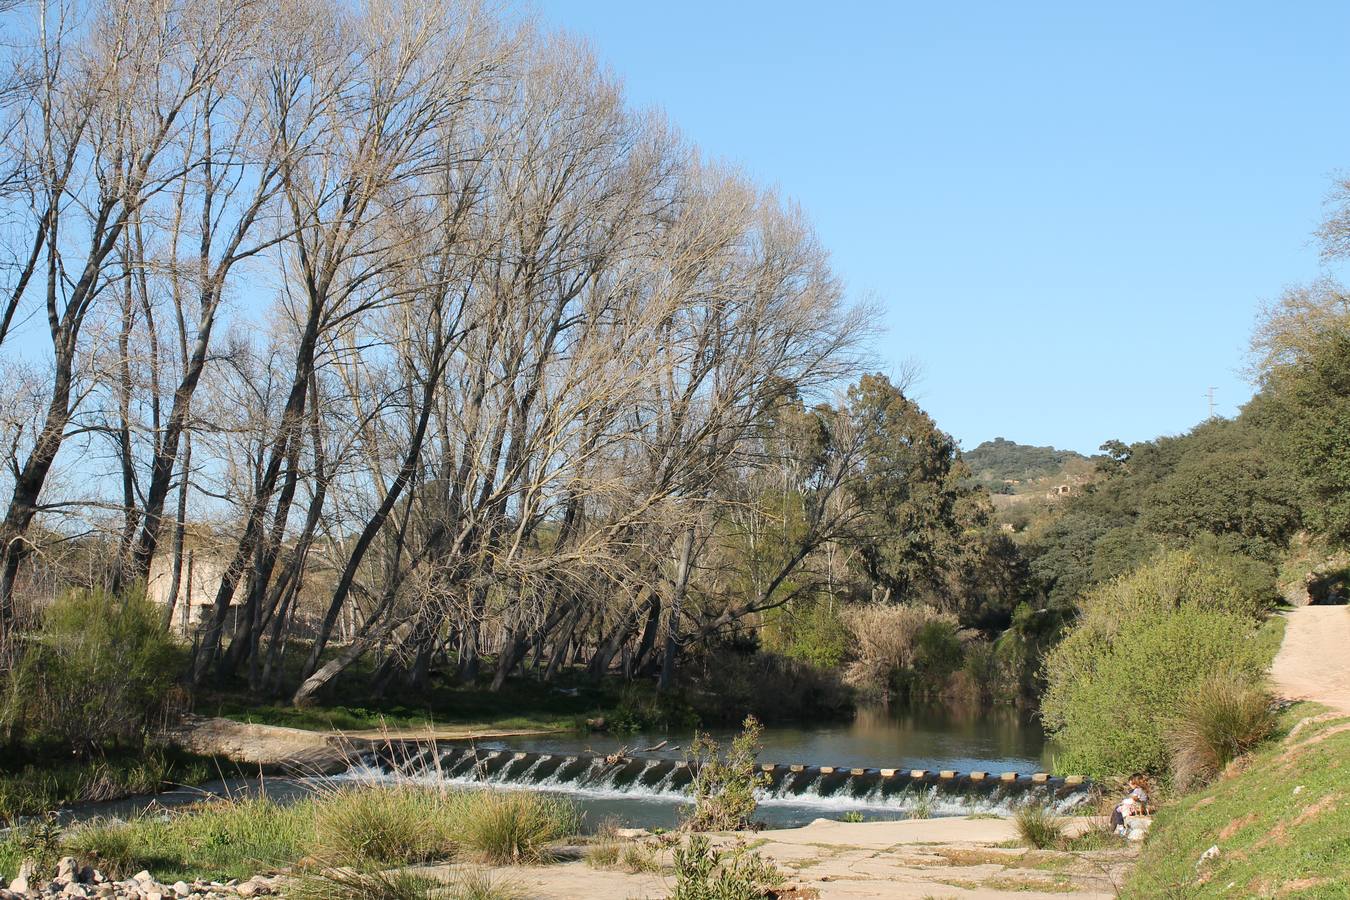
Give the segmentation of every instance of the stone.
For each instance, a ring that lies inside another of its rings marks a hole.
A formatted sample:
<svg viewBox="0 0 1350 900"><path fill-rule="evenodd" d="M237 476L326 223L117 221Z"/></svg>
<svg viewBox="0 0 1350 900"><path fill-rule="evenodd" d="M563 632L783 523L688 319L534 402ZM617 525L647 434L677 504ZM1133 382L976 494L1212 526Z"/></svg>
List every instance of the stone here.
<svg viewBox="0 0 1350 900"><path fill-rule="evenodd" d="M258 886L251 881L237 885L235 890L239 897L251 898L259 894Z"/></svg>
<svg viewBox="0 0 1350 900"><path fill-rule="evenodd" d="M177 896L181 898L189 896L192 892L192 890L185 882L180 880L173 884L172 889Z"/></svg>
<svg viewBox="0 0 1350 900"><path fill-rule="evenodd" d="M65 886L62 892L62 896L78 898L88 898L89 894L86 888L80 884L73 882L68 882Z"/></svg>
<svg viewBox="0 0 1350 900"><path fill-rule="evenodd" d="M63 883L78 881L78 865L76 860L72 857L67 856L60 859L58 863L58 868L57 881Z"/></svg>
<svg viewBox="0 0 1350 900"><path fill-rule="evenodd" d="M29 880L28 876L24 874L22 867L20 873L9 885L9 891L16 894L26 894L29 889Z"/></svg>
<svg viewBox="0 0 1350 900"><path fill-rule="evenodd" d="M1216 858L1220 855L1220 849L1217 845L1213 845L1201 854L1197 865L1199 865Z"/></svg>
<svg viewBox="0 0 1350 900"><path fill-rule="evenodd" d="M148 884L153 882L153 878L147 870L142 870L132 877L132 881L141 884Z"/></svg>

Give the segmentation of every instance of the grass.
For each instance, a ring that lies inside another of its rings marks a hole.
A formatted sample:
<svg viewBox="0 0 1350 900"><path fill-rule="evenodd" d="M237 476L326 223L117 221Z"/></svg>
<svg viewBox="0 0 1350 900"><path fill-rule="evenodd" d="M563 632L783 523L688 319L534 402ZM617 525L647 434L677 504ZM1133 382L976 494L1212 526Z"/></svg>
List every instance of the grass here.
<svg viewBox="0 0 1350 900"><path fill-rule="evenodd" d="M305 875L289 886L287 896L300 900L346 900L353 897L360 897L366 900L483 900L519 900L522 896L513 882L494 877L491 873L475 869L461 871L449 882L420 873L403 870L387 872L361 873L345 869L330 869Z"/></svg>
<svg viewBox="0 0 1350 900"><path fill-rule="evenodd" d="M476 732L530 730L577 730L589 719L612 718L622 699L624 686L616 681L591 682L581 677L560 679L558 684L547 684L531 679L510 679L500 690L492 691L483 683L455 683L435 678L429 687L414 693L403 688L386 697L372 692L370 663L362 663L341 675L324 701L302 708L261 704L242 687L202 695L196 700L195 711L203 715L215 715L243 722L317 730L359 731L384 728L421 729L436 726ZM298 669L303 653L288 654L286 666Z"/></svg>
<svg viewBox="0 0 1350 900"><path fill-rule="evenodd" d="M195 785L219 776L221 772L236 768L230 763L167 748L115 754L92 760L76 760L41 747L24 748L23 756L13 756L0 764L0 825L11 825L21 818L40 815L74 803L113 800L135 795L156 793L171 785L184 784Z"/></svg>
<svg viewBox="0 0 1350 900"><path fill-rule="evenodd" d="M1268 737L1276 724L1271 695L1263 688L1246 682L1232 675L1217 675L1207 680L1183 703L1166 739L1172 752L1173 785L1182 791L1211 781L1231 762L1257 746Z"/></svg>
<svg viewBox="0 0 1350 900"><path fill-rule="evenodd" d="M552 796L527 792L470 791L454 794L402 785L335 791L286 805L262 798L201 804L165 817L143 818L127 822L92 823L62 830L49 823L12 830L0 842L0 877L13 878L24 857L37 860L40 874L49 874L59 856L71 855L117 877L148 869L160 882L241 879L290 865L309 871L313 891L332 889L335 878L377 875L381 869L453 858L466 851L492 863L547 861L550 844L574 834L580 819L574 805ZM371 883L375 896L417 896L414 882Z"/></svg>
<svg viewBox="0 0 1350 900"><path fill-rule="evenodd" d="M397 785L385 788L347 788L326 796L313 806L317 856L343 864L367 868L373 865L410 863L449 858L456 848L451 825L455 814L450 796L438 791Z"/></svg>
<svg viewBox="0 0 1350 900"><path fill-rule="evenodd" d="M1020 807L1014 815L1014 822L1020 837L1026 845L1036 849L1047 849L1055 847L1065 839L1062 822L1051 810L1044 806L1033 804L1027 804Z"/></svg>
<svg viewBox="0 0 1350 900"><path fill-rule="evenodd" d="M454 837L461 846L477 852L485 861L496 864L544 861L549 858L549 846L560 839L576 833L580 826L580 816L574 804L560 797L527 791L488 791L455 794L450 803Z"/></svg>
<svg viewBox="0 0 1350 900"><path fill-rule="evenodd" d="M1345 885L1350 884L1350 718L1325 718L1295 725L1321 710L1311 704L1299 704L1283 713L1276 734L1282 736L1255 751L1239 771L1231 771L1208 787L1160 810L1123 896L1132 898L1270 896L1344 897ZM1199 859L1210 846L1219 847L1218 857L1202 863Z"/></svg>

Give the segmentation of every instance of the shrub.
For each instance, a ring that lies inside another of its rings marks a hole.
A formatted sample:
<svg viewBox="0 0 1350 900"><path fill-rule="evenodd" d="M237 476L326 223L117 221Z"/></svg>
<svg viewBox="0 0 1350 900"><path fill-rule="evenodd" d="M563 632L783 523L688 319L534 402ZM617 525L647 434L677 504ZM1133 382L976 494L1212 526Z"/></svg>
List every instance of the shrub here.
<svg viewBox="0 0 1350 900"><path fill-rule="evenodd" d="M1047 688L1041 714L1054 739L1063 749L1056 762L1059 769L1086 773L1098 779L1131 771L1165 772L1171 760L1165 738L1167 721L1195 686L1215 671L1229 671L1255 678L1266 663L1251 638L1255 629L1248 618L1194 607L1184 607L1168 612L1151 613L1134 618L1117 633L1106 634L1087 622L1077 627L1046 658Z"/></svg>
<svg viewBox="0 0 1350 900"><path fill-rule="evenodd" d="M1173 783L1178 789L1184 790L1210 782L1233 760L1251 750L1269 736L1275 725L1276 717L1269 692L1240 675L1214 675L1202 682L1186 699L1172 723L1166 739L1172 754Z"/></svg>
<svg viewBox="0 0 1350 900"><path fill-rule="evenodd" d="M760 723L752 716L747 716L743 723L741 733L733 740L724 759L720 754L718 744L707 733L697 733L690 745L687 758L694 773L689 792L694 806L682 826L692 831L740 830L749 827L757 805L756 791L767 782L767 777L757 769L756 761L762 729Z"/></svg>
<svg viewBox="0 0 1350 900"><path fill-rule="evenodd" d="M782 876L772 864L755 853L738 846L729 853L713 848L705 836L695 835L690 837L686 845L674 850L675 888L669 900L757 900L771 895L772 889L782 883Z"/></svg>
<svg viewBox="0 0 1350 900"><path fill-rule="evenodd" d="M1046 849L1054 847L1064 839L1062 824L1049 808L1032 802L1019 807L1014 816L1014 820L1019 836L1029 846L1036 849Z"/></svg>
<svg viewBox="0 0 1350 900"><path fill-rule="evenodd" d="M41 628L35 633L12 682L6 717L12 736L55 740L83 755L117 744L141 743L149 727L162 717L169 691L181 666L180 650L160 625L160 612L140 591L119 598L101 591L71 591L56 601L45 613Z"/></svg>
<svg viewBox="0 0 1350 900"><path fill-rule="evenodd" d="M450 805L445 795L432 789L403 785L391 787L364 786L336 791L316 800L314 814L316 855L329 865L363 868L373 865L399 865L447 858L452 855L455 846L450 834Z"/></svg>
<svg viewBox="0 0 1350 900"><path fill-rule="evenodd" d="M462 793L453 799L451 815L454 838L460 845L475 850L488 862L499 864L542 861L547 858L549 845L578 831L580 826L580 814L572 802L557 796L526 791L486 791Z"/></svg>
<svg viewBox="0 0 1350 900"><path fill-rule="evenodd" d="M1210 548L1165 553L1147 565L1091 592L1083 599L1081 620L1048 656L1044 667L1047 689L1042 706L1043 720L1064 750L1058 764L1099 778L1130 771L1166 772L1171 762L1165 727L1194 686L1217 670L1254 679L1266 665L1260 643L1253 640L1259 616L1267 601L1264 583L1241 562Z"/></svg>
<svg viewBox="0 0 1350 900"><path fill-rule="evenodd" d="M773 611L767 615L763 638L767 649L822 669L833 669L839 667L847 657L852 639L841 613L841 605L833 601L815 600L795 603Z"/></svg>
<svg viewBox="0 0 1350 900"><path fill-rule="evenodd" d="M853 637L856 658L847 671L846 679L859 690L873 696L886 696L898 681L911 678L924 667L936 670L947 662L945 654L951 649L945 639L944 631L954 639L957 622L956 617L928 606L903 604L895 605L874 603L849 610L844 620Z"/></svg>

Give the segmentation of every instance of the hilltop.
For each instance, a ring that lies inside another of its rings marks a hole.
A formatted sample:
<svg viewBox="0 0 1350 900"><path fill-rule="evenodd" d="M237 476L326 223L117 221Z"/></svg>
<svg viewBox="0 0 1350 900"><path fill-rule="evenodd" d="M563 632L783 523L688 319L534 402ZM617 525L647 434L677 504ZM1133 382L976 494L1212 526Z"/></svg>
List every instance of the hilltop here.
<svg viewBox="0 0 1350 900"><path fill-rule="evenodd" d="M1030 482L1051 481L1072 471L1090 470L1091 463L1088 457L1074 451L1057 449L1051 446L1037 446L1022 444L997 436L962 454L976 481L991 487L1007 484L1013 490Z"/></svg>

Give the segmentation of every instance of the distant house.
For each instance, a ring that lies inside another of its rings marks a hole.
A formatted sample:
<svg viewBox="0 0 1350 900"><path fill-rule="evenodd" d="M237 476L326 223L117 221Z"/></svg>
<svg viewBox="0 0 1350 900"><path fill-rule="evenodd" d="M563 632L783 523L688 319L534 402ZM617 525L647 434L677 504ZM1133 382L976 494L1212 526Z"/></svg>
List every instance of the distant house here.
<svg viewBox="0 0 1350 900"><path fill-rule="evenodd" d="M167 605L172 601L174 606L173 627L185 635L202 621L205 610L213 606L229 561L229 555L234 548L208 529L190 526L184 537L182 566L176 596L171 596L173 585L173 558L171 541L164 545L152 560L147 580L147 596L156 604ZM244 584L236 587L230 606L242 604Z"/></svg>

